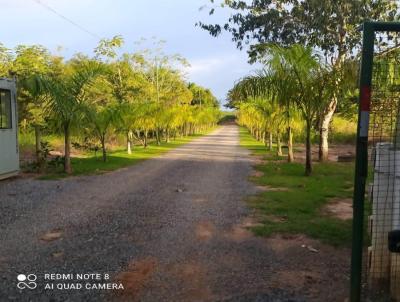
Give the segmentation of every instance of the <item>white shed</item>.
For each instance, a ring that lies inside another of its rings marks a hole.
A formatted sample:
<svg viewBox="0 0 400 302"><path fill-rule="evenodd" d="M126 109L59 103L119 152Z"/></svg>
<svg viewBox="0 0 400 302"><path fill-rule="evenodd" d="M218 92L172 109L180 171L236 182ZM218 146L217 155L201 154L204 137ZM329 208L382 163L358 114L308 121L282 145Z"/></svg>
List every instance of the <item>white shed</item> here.
<svg viewBox="0 0 400 302"><path fill-rule="evenodd" d="M0 179L6 178L17 174L19 170L19 159L18 136L18 132L17 125L18 127L16 96L16 88L15 81L11 79L0 78Z"/></svg>

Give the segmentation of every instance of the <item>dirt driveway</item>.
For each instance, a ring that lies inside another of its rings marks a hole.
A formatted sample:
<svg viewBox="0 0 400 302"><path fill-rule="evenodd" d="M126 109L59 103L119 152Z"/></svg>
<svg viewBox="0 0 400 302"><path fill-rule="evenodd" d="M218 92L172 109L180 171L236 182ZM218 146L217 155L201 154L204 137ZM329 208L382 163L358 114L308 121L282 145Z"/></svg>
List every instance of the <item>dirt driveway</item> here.
<svg viewBox="0 0 400 302"><path fill-rule="evenodd" d="M96 176L77 177L54 181L42 181L31 179L19 179L0 182L0 301L33 301L332 301L342 301L346 294L347 274L347 254L302 237L262 239L255 237L244 228L251 225L250 212L244 201L247 196L256 192L254 186L247 181L252 162L246 150L239 147L237 125L221 126L212 133L164 155L118 171ZM37 288L17 289L17 274L36 274ZM76 274L99 273L102 280L76 281ZM100 283L123 284L124 290L98 289L91 286ZM46 274L66 274L63 280L45 280ZM311 244L320 251L314 254L300 245ZM89 284L90 289L71 288L71 284ZM53 284L54 288L45 288L46 284Z"/></svg>

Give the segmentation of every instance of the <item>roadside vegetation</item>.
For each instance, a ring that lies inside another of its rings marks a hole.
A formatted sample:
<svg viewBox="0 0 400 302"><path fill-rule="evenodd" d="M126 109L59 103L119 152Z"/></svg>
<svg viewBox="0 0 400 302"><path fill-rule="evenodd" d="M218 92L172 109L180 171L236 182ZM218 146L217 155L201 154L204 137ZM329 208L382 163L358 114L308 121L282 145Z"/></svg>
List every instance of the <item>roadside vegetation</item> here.
<svg viewBox="0 0 400 302"><path fill-rule="evenodd" d="M344 220L334 216L324 209L333 199L348 199L352 197L354 170L353 163L326 162L316 164L313 175L309 177L304 177L302 163L287 163L284 156L277 156L274 151L266 151L263 143L253 138L247 129L242 127L240 131L241 146L251 150L253 154L262 158L265 162L254 167L257 171L262 172L262 176L251 178L255 183L267 190L251 197L248 203L259 212L259 222L263 225L251 228L257 235L268 236L275 234L304 234L312 238L318 239L325 243L337 246L351 246L351 219Z"/></svg>
<svg viewBox="0 0 400 302"><path fill-rule="evenodd" d="M188 137L200 134L214 127L220 118L219 103L210 90L186 81L183 70L189 63L179 55L167 55L162 50L162 43L157 43L154 49L121 53L124 41L120 35L110 39L102 39L91 56L78 53L67 59L53 53L39 45L19 45L12 50L0 44L0 76L7 77L14 76L17 80L21 151L23 163L26 170L42 173L82 174L115 169L156 154L188 141Z"/></svg>
<svg viewBox="0 0 400 302"><path fill-rule="evenodd" d="M301 136L305 145L305 175L312 175L312 145L317 137L319 147L318 158L320 162L329 160L329 136L335 116L339 115L344 119L352 123L356 115L358 90L357 85L358 64L361 42L360 26L365 20L394 21L398 18L398 4L393 1L355 1L351 0L337 1L218 1L210 0L209 15L216 14L221 10L230 10L230 17L220 24L212 24L201 21L197 25L215 37L226 31L239 49L247 47L250 63L260 63L263 67L254 74L238 80L228 95L229 107L238 110L238 122L249 129L252 135L259 140L266 141L269 150L274 142L277 146L276 152L280 157L284 143L288 149L287 156L288 162L294 162L293 140ZM380 44L386 44L393 37L389 37Z"/></svg>
<svg viewBox="0 0 400 302"><path fill-rule="evenodd" d="M257 195L251 203L261 214L262 226L254 229L257 234L268 236L275 233L304 234L335 245L350 245L352 202L353 164L341 162L354 160L358 98L358 70L362 38L359 28L365 20L394 21L398 19L399 5L392 1L350 1L218 1L210 0L209 15L217 14L221 10L230 10L230 17L220 24L214 24L201 21L196 24L216 38L223 32L227 32L238 49L247 48L249 63L258 63L261 68L237 80L228 94L228 107L236 111L237 122L241 127L241 145L250 149L265 161L256 167L261 177L254 177L254 181L264 188L264 192ZM345 207L351 215L340 218L325 208L336 203ZM393 37L381 38L376 48L388 44Z"/></svg>
<svg viewBox="0 0 400 302"><path fill-rule="evenodd" d="M328 154L324 154L324 144L321 131L324 111L330 96L335 90L335 74L312 49L297 44L285 48L271 45L264 61L265 67L254 75L246 77L238 81L229 93L229 105L238 109L238 123L248 128L253 136L264 143L268 150L272 150L272 143L276 142L276 154L281 157L283 146L287 146L287 161L290 163L295 161L294 146L294 140L301 138L305 146L305 176L311 175L313 170L312 145L318 138L319 152L318 160L322 162L328 160ZM349 103L348 95L352 95L356 89L356 73L355 69L346 71L346 84L341 87L343 94L343 102ZM356 111L347 110L345 115L338 119L336 124L340 128L340 121L346 120L350 125L356 114ZM350 132L355 136L354 128L349 127ZM355 66L348 63L347 68Z"/></svg>
<svg viewBox="0 0 400 302"><path fill-rule="evenodd" d="M164 153L189 142L193 139L207 132L203 132L197 134L175 139L167 143L163 143L159 145L155 143L150 143L147 148L139 147L129 154L123 149L115 150L108 152L107 161L103 162L101 155L90 152L81 153L77 156L72 157L71 161L73 168L72 175L76 176L81 175L100 174L135 164L142 161ZM64 172L62 161L59 165L53 160L48 163L53 166L47 168L47 173L41 176L40 179L56 179L65 177L71 175Z"/></svg>

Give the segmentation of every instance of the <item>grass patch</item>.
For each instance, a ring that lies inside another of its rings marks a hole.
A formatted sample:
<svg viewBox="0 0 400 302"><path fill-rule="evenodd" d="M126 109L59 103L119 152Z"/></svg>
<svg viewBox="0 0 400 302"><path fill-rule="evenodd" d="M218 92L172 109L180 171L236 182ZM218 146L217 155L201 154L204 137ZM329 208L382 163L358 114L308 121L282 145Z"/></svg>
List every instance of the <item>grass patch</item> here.
<svg viewBox="0 0 400 302"><path fill-rule="evenodd" d="M352 119L340 117L339 115L335 115L332 121L330 135L330 139L333 143L344 144L354 144L356 140L357 126L356 118Z"/></svg>
<svg viewBox="0 0 400 302"><path fill-rule="evenodd" d="M240 132L241 145L249 149L256 155L262 154L268 162L257 166L256 169L264 173L262 177L252 179L259 185L277 188L285 188L285 191L269 191L263 192L251 198L250 205L259 210L265 218L262 222L263 226L257 227L252 230L258 235L269 236L276 233L297 234L303 234L335 246L349 246L351 242L351 220L342 220L322 214L321 208L332 198L352 198L352 191L348 189L353 187L354 168L352 163L315 163L313 175L309 177L304 176L304 165L299 163L292 163L271 161L271 156L275 153L268 152L261 142L255 140L243 127ZM278 220L269 217L283 218Z"/></svg>
<svg viewBox="0 0 400 302"><path fill-rule="evenodd" d="M287 157L285 156L278 156L275 151L268 151L268 147L263 144L263 143L258 141L252 137L247 129L243 127L240 127L239 131L240 137L240 145L245 148L251 151L253 155L262 156L269 159L276 160L283 159ZM277 148L275 144L273 144L273 148Z"/></svg>
<svg viewBox="0 0 400 302"><path fill-rule="evenodd" d="M179 138L168 143L164 143L159 146L155 144L148 145L147 149L140 146L135 147L132 151L132 154L127 154L126 150L118 150L107 153L107 162L102 162L101 152L98 152L96 157L93 152L84 157L75 157L71 158L72 167L73 171L72 176L84 175L99 174L110 171L129 166L164 153L187 143L198 137L202 136L204 134L199 134L187 137ZM50 171L45 175L39 177L39 179L46 180L58 179L69 176L69 175L63 172L62 167L60 167L55 171Z"/></svg>

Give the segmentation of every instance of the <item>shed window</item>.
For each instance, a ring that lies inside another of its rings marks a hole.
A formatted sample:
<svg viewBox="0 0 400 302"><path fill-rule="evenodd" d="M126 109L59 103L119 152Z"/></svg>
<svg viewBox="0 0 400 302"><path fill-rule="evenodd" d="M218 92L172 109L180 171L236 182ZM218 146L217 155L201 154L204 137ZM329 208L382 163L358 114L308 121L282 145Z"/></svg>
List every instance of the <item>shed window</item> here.
<svg viewBox="0 0 400 302"><path fill-rule="evenodd" d="M12 113L11 106L11 95L10 90L6 90L0 89L0 129L11 129L12 127L12 121L11 117Z"/></svg>

